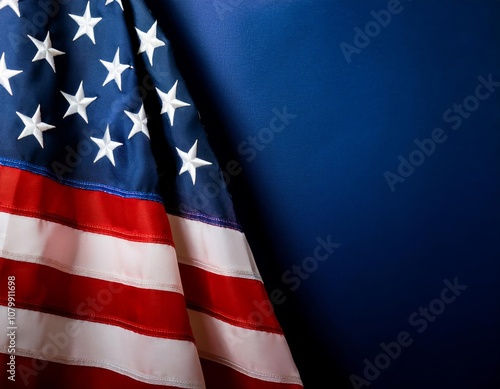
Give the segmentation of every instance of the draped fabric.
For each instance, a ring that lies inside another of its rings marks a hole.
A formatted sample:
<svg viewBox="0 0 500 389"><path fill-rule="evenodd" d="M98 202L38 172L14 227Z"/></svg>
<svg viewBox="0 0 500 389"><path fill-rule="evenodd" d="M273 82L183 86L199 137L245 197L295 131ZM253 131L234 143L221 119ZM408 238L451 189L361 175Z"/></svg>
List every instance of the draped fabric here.
<svg viewBox="0 0 500 389"><path fill-rule="evenodd" d="M1 271L0 314L9 334L0 339L0 360L7 372L0 387L64 388L301 388L302 382L247 241L234 212L222 170L209 143L194 102L177 65L171 41L157 21L165 15L153 12L143 0L33 1L0 1L0 117L0 267Z"/></svg>

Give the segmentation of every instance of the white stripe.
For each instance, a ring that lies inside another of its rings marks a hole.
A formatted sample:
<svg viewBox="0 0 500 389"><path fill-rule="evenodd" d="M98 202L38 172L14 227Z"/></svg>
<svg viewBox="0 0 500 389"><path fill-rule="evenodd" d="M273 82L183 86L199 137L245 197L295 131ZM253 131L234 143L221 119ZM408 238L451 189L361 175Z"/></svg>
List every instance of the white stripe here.
<svg viewBox="0 0 500 389"><path fill-rule="evenodd" d="M258 331L237 327L200 312L188 310L191 325L200 357L221 363L251 377L272 382L301 384L301 380L297 369L284 336L280 334Z"/></svg>
<svg viewBox="0 0 500 389"><path fill-rule="evenodd" d="M185 264L192 265L217 274L251 279L262 280L255 262L254 258L244 234L232 229L215 226L198 221L190 220L168 214L179 262Z"/></svg>
<svg viewBox="0 0 500 389"><path fill-rule="evenodd" d="M0 212L0 256L8 259L46 265L68 273L116 282L138 287L183 293L175 252L172 246L165 244L134 242L106 235L82 231L56 223L43 220Z"/></svg>
<svg viewBox="0 0 500 389"><path fill-rule="evenodd" d="M122 328L103 324L70 319L50 314L16 308L16 354L64 364L95 367L107 369L146 383L166 386L169 385L184 388L200 389L205 387L200 362L193 342L151 337L135 333ZM0 351L6 352L9 340L8 336L0 336ZM7 318L7 307L0 305L0 317Z"/></svg>

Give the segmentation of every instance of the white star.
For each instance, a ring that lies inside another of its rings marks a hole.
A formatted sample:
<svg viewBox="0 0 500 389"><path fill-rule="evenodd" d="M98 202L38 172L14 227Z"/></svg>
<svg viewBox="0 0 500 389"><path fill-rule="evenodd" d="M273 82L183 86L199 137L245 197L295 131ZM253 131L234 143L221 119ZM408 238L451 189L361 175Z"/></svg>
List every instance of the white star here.
<svg viewBox="0 0 500 389"><path fill-rule="evenodd" d="M7 6L10 6L18 16L19 18L20 16L19 8L18 1L19 0L0 0L0 9L1 9Z"/></svg>
<svg viewBox="0 0 500 389"><path fill-rule="evenodd" d="M196 140L194 144L191 148L187 153L180 150L180 149L176 148L178 154L182 160L183 164L179 172L179 175L187 171L190 175L194 186L196 179L196 168L207 165L211 165L213 163L197 158L197 144L198 140Z"/></svg>
<svg viewBox="0 0 500 389"><path fill-rule="evenodd" d="M173 87L166 93L163 92L156 88L159 96L162 101L162 105L161 114L167 112L172 127L174 123L174 117L176 109L181 107L190 106L190 104L184 102L176 99L176 92L178 81L176 81Z"/></svg>
<svg viewBox="0 0 500 389"><path fill-rule="evenodd" d="M157 31L157 23L156 21L152 26L147 32L143 32L136 28L137 33L141 42L140 47L138 53L146 52L150 62L151 66L153 66L153 56L155 48L162 47L160 46L165 46L165 43L156 37Z"/></svg>
<svg viewBox="0 0 500 389"><path fill-rule="evenodd" d="M105 6L106 4L106 6L111 3L115 1L119 4L123 12L123 7L122 0L106 0Z"/></svg>
<svg viewBox="0 0 500 389"><path fill-rule="evenodd" d="M28 36L31 40L36 46L38 50L35 56L32 61L33 62L40 60L46 59L52 68L55 74L56 71L54 60L54 56L65 54L64 52L52 48L52 43L50 37L50 32L47 32L47 36L43 42L29 35Z"/></svg>
<svg viewBox="0 0 500 389"><path fill-rule="evenodd" d="M55 128L55 126L47 124L41 121L41 111L39 104L35 113L31 118L20 113L16 111L16 113L24 123L25 127L20 135L19 134L18 140L30 135L35 136L42 148L44 147L43 140L43 132L50 129Z"/></svg>
<svg viewBox="0 0 500 389"><path fill-rule="evenodd" d="M113 80L115 81L120 91L121 89L121 73L130 67L129 65L121 64L119 58L119 48L118 48L114 57L113 62L109 62L101 60L101 62L106 68L109 72L103 84L103 86L109 82Z"/></svg>
<svg viewBox="0 0 500 389"><path fill-rule="evenodd" d="M15 70L7 69L5 61L5 52L1 55L0 62L0 85L2 85L7 91L11 96L13 94L10 85L9 79L14 76L22 72L22 70Z"/></svg>
<svg viewBox="0 0 500 389"><path fill-rule="evenodd" d="M111 140L109 132L109 125L108 125L105 132L104 136L102 139L91 137L91 140L95 142L99 146L99 150L97 155L94 161L94 163L100 159L105 156L109 159L115 167L115 162L114 157L113 150L118 147L123 145L122 143L113 141Z"/></svg>
<svg viewBox="0 0 500 389"><path fill-rule="evenodd" d="M73 40L74 41L83 35L87 35L95 45L94 28L97 24L103 19L99 17L97 18L92 18L90 12L90 1L89 1L85 10L84 14L81 16L70 14L68 15L80 26Z"/></svg>
<svg viewBox="0 0 500 389"><path fill-rule="evenodd" d="M64 116L64 118L70 115L77 113L84 119L87 124L89 119L87 118L86 109L88 105L94 101L98 97L84 97L83 82L82 80L75 95L71 95L67 93L60 91L66 99L70 105Z"/></svg>
<svg viewBox="0 0 500 389"><path fill-rule="evenodd" d="M134 122L133 126L128 138L129 139L136 134L142 132L150 139L149 132L147 126L147 119L146 115L143 104L137 114L126 111L124 111L127 116Z"/></svg>

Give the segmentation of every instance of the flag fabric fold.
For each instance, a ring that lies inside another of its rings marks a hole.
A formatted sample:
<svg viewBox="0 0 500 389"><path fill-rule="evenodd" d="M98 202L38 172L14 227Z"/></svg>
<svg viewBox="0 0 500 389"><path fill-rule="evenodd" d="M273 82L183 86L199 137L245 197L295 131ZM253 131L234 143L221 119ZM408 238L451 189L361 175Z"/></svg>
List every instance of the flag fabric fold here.
<svg viewBox="0 0 500 389"><path fill-rule="evenodd" d="M0 1L0 116L0 267L1 271L0 314L11 335L0 339L0 360L8 369L1 386L39 388L301 388L302 383L282 330L276 318L250 248L235 215L217 159L209 143L193 101L175 61L171 43L158 24L157 17L142 0L38 1Z"/></svg>

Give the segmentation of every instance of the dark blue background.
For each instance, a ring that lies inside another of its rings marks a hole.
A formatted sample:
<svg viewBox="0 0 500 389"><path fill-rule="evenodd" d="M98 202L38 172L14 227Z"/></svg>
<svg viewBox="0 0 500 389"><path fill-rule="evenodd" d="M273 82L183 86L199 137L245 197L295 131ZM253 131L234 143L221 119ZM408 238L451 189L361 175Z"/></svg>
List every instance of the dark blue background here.
<svg viewBox="0 0 500 389"><path fill-rule="evenodd" d="M500 89L490 96L455 131L443 119L443 113L474 93L480 75L500 81L500 1L401 1L402 12L392 15L391 21L348 63L339 46L342 42L353 44L356 26L362 29L374 18L369 11L387 9L387 1L358 2L327 0L273 1L269 0L169 1L149 1L152 10L166 17L161 22L174 47L176 58L222 166L233 159L239 162L243 172L231 178L229 186L237 212L269 291L281 290L285 296L275 306L306 388L351 388L350 374L362 376L366 358L373 362L381 350L379 343L394 341L401 331L407 331L414 341L369 386L375 389L500 388ZM416 147L413 140L428 138L436 126L443 129L448 138L392 193L383 175L387 170L397 173L399 154L406 158ZM440 296L446 279L454 281L468 286L421 334L409 322L409 316ZM341 246L294 290L284 274L313 254L319 238L329 237ZM241 144L259 133L284 106L296 117L252 158L243 152Z"/></svg>

